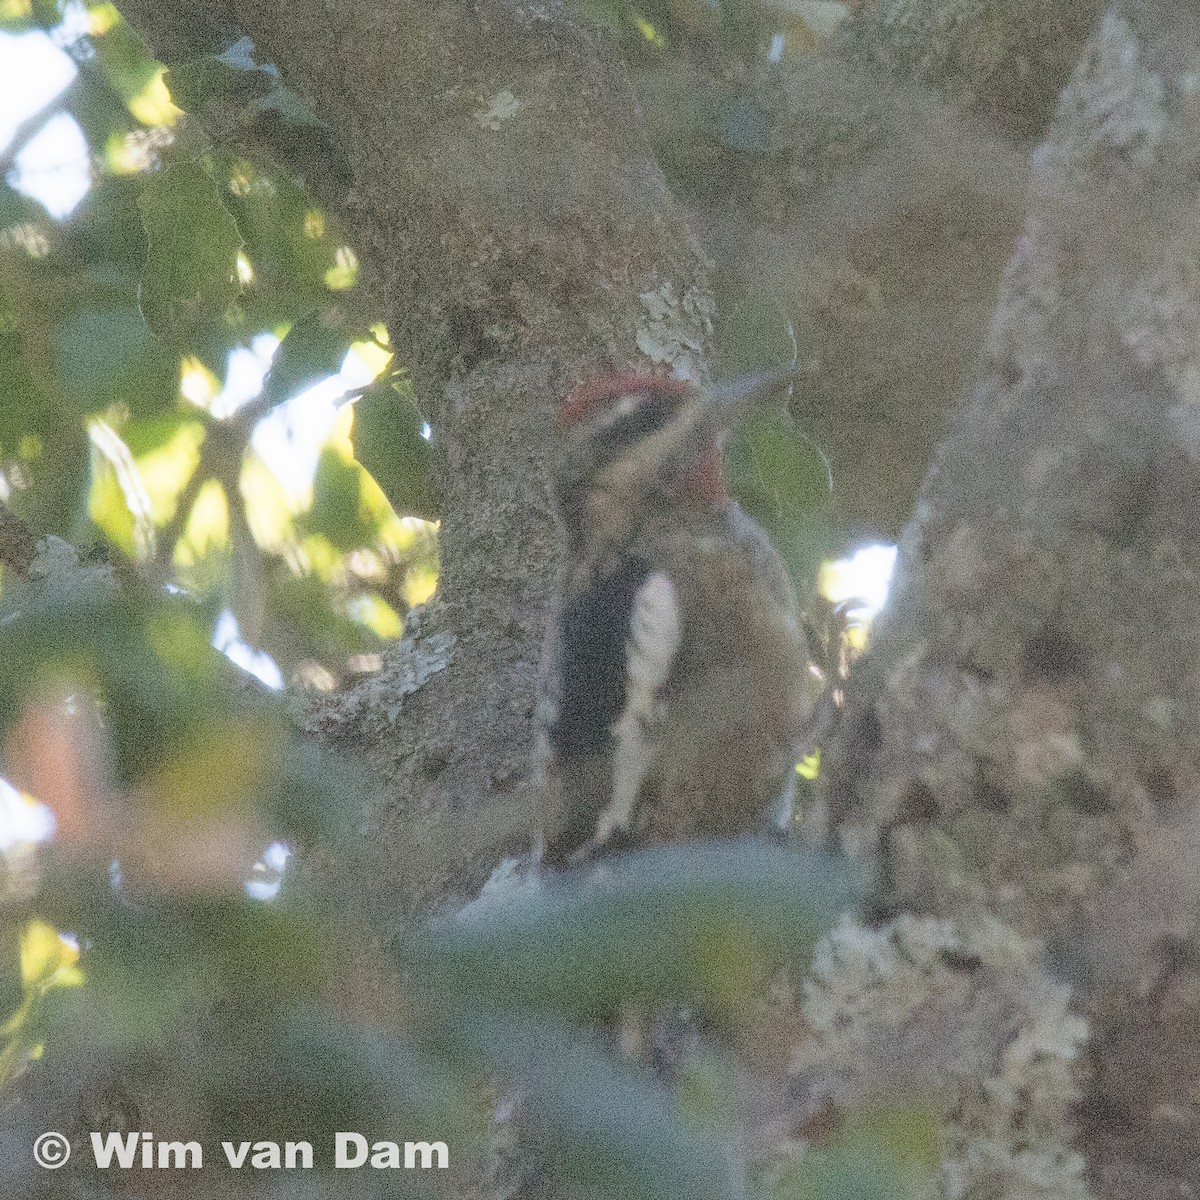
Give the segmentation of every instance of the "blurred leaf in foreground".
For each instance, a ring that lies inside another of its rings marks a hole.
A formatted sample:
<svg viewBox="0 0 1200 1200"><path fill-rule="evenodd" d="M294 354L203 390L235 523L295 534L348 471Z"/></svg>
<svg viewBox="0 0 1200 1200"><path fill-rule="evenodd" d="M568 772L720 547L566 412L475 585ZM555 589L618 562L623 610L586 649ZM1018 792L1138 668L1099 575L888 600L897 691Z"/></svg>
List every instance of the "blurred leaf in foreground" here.
<svg viewBox="0 0 1200 1200"><path fill-rule="evenodd" d="M870 1108L848 1114L837 1134L830 1140L806 1151L787 1171L776 1189L777 1200L874 1200L885 1196L892 1200L913 1200L923 1194L942 1156L942 1139L937 1114L926 1104L916 1103Z"/></svg>
<svg viewBox="0 0 1200 1200"><path fill-rule="evenodd" d="M535 1148L536 1160L574 1194L621 1197L625 1200L733 1200L746 1195L735 1160L736 1130L720 1118L704 1120L685 1115L662 1088L627 1069L563 1023L504 1014L472 1022L471 1037L474 1050L522 1088L521 1123Z"/></svg>
<svg viewBox="0 0 1200 1200"><path fill-rule="evenodd" d="M293 324L276 351L264 382L263 403L273 405L288 399L328 376L338 372L356 334L346 315L339 307L333 306L321 311L309 312Z"/></svg>
<svg viewBox="0 0 1200 1200"><path fill-rule="evenodd" d="M618 857L593 873L554 882L468 916L425 929L409 946L417 983L430 989L431 998L453 995L480 1009L507 1007L593 1018L615 1011L623 1000L640 997L685 1003L714 1018L736 1018L774 971L785 962L805 960L822 932L858 900L864 882L849 864L829 856L748 840L643 850Z"/></svg>

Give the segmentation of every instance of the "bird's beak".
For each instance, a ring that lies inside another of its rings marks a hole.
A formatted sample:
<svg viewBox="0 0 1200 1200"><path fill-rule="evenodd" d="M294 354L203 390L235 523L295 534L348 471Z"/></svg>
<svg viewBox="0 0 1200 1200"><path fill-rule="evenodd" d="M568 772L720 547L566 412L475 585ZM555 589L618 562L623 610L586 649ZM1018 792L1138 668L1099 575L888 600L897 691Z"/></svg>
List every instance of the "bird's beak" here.
<svg viewBox="0 0 1200 1200"><path fill-rule="evenodd" d="M706 405L719 426L726 430L732 429L751 412L787 388L801 372L801 368L794 365L787 368L750 373L712 386L705 393Z"/></svg>

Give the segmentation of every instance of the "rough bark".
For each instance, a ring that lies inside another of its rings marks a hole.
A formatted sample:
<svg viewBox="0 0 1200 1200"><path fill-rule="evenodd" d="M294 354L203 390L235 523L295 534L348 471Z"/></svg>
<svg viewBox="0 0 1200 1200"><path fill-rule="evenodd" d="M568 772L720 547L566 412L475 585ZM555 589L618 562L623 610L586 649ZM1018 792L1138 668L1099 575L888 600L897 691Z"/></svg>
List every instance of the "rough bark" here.
<svg viewBox="0 0 1200 1200"><path fill-rule="evenodd" d="M37 537L5 504L0 503L0 566L8 569L18 577L23 575L35 558L37 549Z"/></svg>
<svg viewBox="0 0 1200 1200"><path fill-rule="evenodd" d="M1200 1022L1197 916L1200 623L1200 419L1195 402L1200 306L1200 212L1194 182L1200 144L1200 20L1192 6L1162 2L1120 6L1105 18L1062 98L1050 136L1036 154L1024 232L1008 267L977 384L939 455L904 538L895 593L851 691L845 727L827 756L826 801L841 841L880 861L879 911L934 914L974 928L998 918L1019 937L1046 947L1044 962L1074 989L1074 1005L1090 1022L1089 1078L1078 1118L1092 1187L1099 1196L1180 1197L1200 1188Z"/></svg>

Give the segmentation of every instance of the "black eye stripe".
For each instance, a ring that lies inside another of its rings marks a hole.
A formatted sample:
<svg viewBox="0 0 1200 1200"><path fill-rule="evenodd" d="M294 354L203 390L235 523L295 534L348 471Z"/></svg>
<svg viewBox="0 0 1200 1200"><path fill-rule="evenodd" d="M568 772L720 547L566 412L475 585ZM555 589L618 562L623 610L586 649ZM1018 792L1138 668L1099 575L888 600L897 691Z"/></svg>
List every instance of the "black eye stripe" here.
<svg viewBox="0 0 1200 1200"><path fill-rule="evenodd" d="M665 425L679 410L683 397L678 394L660 391L633 398L637 401L628 411L623 411L623 401L612 407L601 427L601 437L606 449L605 461L610 461L631 445Z"/></svg>

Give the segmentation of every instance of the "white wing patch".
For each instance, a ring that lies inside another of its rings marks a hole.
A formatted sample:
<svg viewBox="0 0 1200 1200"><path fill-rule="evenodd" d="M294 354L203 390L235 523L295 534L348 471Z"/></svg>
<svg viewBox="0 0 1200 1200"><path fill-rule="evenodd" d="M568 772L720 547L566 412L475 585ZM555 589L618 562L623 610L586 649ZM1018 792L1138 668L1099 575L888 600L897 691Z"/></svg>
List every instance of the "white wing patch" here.
<svg viewBox="0 0 1200 1200"><path fill-rule="evenodd" d="M626 704L612 728L614 742L612 799L597 821L595 842L602 845L618 830L628 831L633 819L637 798L653 758L652 727L659 714L661 692L670 675L680 641L680 616L675 587L668 575L658 571L649 575L635 594L631 616L630 632L626 645Z"/></svg>

